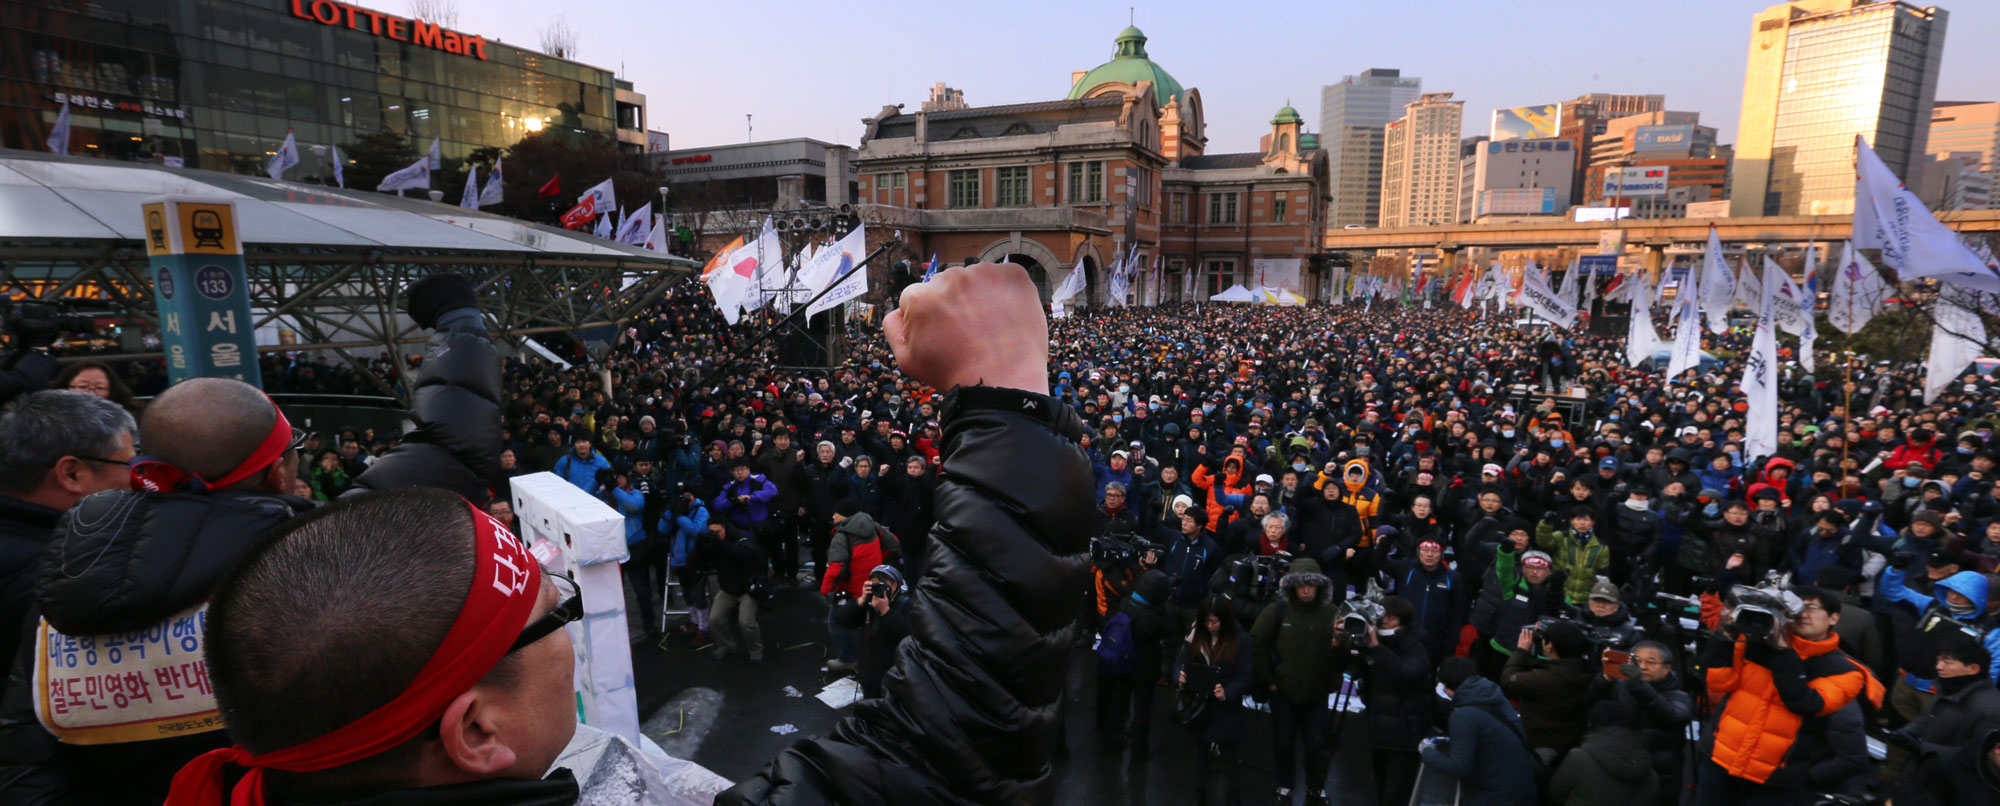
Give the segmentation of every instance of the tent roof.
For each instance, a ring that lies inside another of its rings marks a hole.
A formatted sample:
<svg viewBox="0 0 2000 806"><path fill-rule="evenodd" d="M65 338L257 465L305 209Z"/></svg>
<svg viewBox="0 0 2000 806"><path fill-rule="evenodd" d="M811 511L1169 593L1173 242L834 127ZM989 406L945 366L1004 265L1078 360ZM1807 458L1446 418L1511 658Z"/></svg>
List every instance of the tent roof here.
<svg viewBox="0 0 2000 806"><path fill-rule="evenodd" d="M1241 284L1231 286L1226 290L1209 298L1212 301L1239 302L1256 302L1260 298Z"/></svg>

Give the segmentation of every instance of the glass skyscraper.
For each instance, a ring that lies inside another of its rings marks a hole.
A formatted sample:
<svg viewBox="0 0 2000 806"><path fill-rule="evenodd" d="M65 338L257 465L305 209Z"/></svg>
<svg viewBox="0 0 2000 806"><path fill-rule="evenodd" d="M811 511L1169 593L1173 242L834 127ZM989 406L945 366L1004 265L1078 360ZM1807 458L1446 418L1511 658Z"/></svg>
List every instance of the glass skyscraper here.
<svg viewBox="0 0 2000 806"><path fill-rule="evenodd" d="M1800 0L1768 8L1754 18L1731 191L1732 216L1845 214L1852 211L1854 136L1862 134L1890 168L1907 182L1916 183L1925 152L1948 12L1899 2L1857 2L1853 0Z"/></svg>
<svg viewBox="0 0 2000 806"><path fill-rule="evenodd" d="M1378 225L1385 125L1404 116L1405 106L1421 97L1421 78L1400 76L1398 69L1372 68L1322 88L1320 133L1322 145L1328 152L1333 202L1327 219L1329 229L1341 229L1349 225L1374 226Z"/></svg>
<svg viewBox="0 0 2000 806"><path fill-rule="evenodd" d="M72 115L71 154L151 161L241 173L256 173L292 129L301 149L332 142L344 150L362 134L385 132L408 138L419 153L438 137L445 157L463 157L481 146L505 147L544 127L614 138L633 153L645 148L643 98L610 71L335 0L8 0L0 21L0 146L39 151L65 102ZM321 163L307 153L299 171L316 173Z"/></svg>

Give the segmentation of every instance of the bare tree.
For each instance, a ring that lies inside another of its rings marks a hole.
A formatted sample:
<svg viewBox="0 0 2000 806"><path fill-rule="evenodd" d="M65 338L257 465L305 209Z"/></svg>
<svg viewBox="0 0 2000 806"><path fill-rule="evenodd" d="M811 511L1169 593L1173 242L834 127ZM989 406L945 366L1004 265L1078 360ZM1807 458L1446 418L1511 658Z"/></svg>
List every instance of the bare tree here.
<svg viewBox="0 0 2000 806"><path fill-rule="evenodd" d="M548 25L540 30L540 42L542 51L548 55L565 59L573 58L577 54L579 34L568 22L565 14L559 13L552 19Z"/></svg>
<svg viewBox="0 0 2000 806"><path fill-rule="evenodd" d="M457 0L407 0L407 5L412 18L455 30L458 26L459 12Z"/></svg>

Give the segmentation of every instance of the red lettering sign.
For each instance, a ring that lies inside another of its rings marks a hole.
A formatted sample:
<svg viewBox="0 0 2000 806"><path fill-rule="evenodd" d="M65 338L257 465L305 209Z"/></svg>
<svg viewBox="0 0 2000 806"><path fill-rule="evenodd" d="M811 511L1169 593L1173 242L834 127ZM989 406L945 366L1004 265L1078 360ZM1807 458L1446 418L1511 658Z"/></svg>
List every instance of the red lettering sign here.
<svg viewBox="0 0 2000 806"><path fill-rule="evenodd" d="M484 37L449 30L428 22L401 17L354 6L334 0L290 0L290 9L294 17L328 26L343 27L414 44L457 55L467 55L487 60Z"/></svg>

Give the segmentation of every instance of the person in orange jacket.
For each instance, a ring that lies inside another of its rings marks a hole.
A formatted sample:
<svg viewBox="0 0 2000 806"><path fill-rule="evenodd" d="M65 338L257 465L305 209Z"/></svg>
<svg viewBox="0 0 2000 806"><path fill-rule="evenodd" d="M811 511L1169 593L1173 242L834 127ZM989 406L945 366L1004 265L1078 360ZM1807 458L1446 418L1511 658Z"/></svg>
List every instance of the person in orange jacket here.
<svg viewBox="0 0 2000 806"><path fill-rule="evenodd" d="M1242 504L1253 491L1252 485L1245 477L1242 450L1240 445L1222 460L1219 475L1207 464L1196 466L1189 479L1193 485L1206 493L1207 530L1217 532L1226 521L1224 515Z"/></svg>
<svg viewBox="0 0 2000 806"><path fill-rule="evenodd" d="M1734 613L1725 612L1721 622L1729 636L1711 636L1701 664L1706 670L1706 683L1717 705L1702 740L1703 760L1698 771L1696 805L1790 803L1810 791L1809 770L1820 759L1834 755L1830 718L1861 696L1879 708L1885 689L1863 665L1838 650L1839 639L1833 628L1839 619L1839 600L1816 588L1796 587L1785 593L1776 628L1766 635L1747 635L1734 624Z"/></svg>

